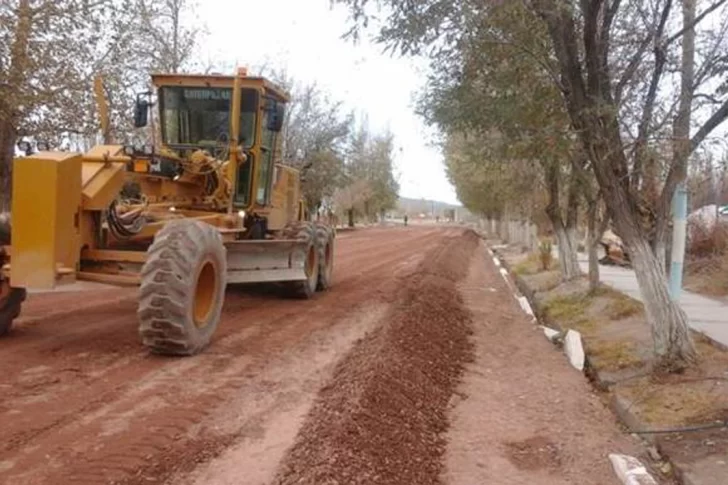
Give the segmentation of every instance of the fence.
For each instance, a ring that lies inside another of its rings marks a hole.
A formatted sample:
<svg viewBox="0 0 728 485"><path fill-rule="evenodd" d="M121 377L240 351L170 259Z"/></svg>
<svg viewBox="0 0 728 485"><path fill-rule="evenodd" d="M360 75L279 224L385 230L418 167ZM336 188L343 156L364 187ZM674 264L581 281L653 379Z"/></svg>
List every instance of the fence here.
<svg viewBox="0 0 728 485"><path fill-rule="evenodd" d="M519 245L530 251L537 251L539 242L536 225L526 220L508 221L504 221L493 219L481 219L479 227L491 237L496 237L500 239L505 243Z"/></svg>

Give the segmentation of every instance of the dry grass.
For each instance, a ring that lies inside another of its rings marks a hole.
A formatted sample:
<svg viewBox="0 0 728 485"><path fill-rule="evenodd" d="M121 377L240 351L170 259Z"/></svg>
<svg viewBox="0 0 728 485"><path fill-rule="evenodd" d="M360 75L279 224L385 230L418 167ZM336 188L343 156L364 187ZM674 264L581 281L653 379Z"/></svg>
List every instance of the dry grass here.
<svg viewBox="0 0 728 485"><path fill-rule="evenodd" d="M641 302L629 296L606 285L601 284L595 292L588 293L588 297L594 299L602 297L607 299L606 311L605 315L611 320L620 320L630 317L644 314L644 307Z"/></svg>
<svg viewBox="0 0 728 485"><path fill-rule="evenodd" d="M562 277L560 272L556 271L545 275L544 279L541 283L537 289L537 291L541 291L546 292L550 291L554 289L560 285L562 281Z"/></svg>
<svg viewBox="0 0 728 485"><path fill-rule="evenodd" d="M539 309L545 316L563 328L571 328L582 333L586 353L591 363L607 382L617 382L608 388L630 401L630 411L636 414L646 428L664 428L698 424L708 422L715 416L725 416L728 411L728 353L712 345L708 339L698 333L693 336L700 357L699 363L684 374L658 378L650 374L649 360L652 352L649 328L644 318L644 307L640 302L610 287L601 285L597 291L589 294L586 282L576 281L559 285L544 296ZM526 281L543 283L547 273L530 277ZM728 258L726 258L726 273L728 273ZM728 280L723 283L728 291Z"/></svg>
<svg viewBox="0 0 728 485"><path fill-rule="evenodd" d="M514 265L513 270L514 273L522 276L538 274L549 270L559 263L557 258L552 258L548 269L544 271L543 266L542 255L539 253L530 253L525 259Z"/></svg>
<svg viewBox="0 0 728 485"><path fill-rule="evenodd" d="M643 378L624 389L632 404L633 410L637 412L640 417L650 424L661 427L692 425L705 422L710 417L725 411L725 406L722 400L723 396L716 392L715 382L705 381L687 381L679 383L656 383L648 378Z"/></svg>
<svg viewBox="0 0 728 485"><path fill-rule="evenodd" d="M639 355L637 346L634 342L627 340L601 340L597 338L593 340L587 340L586 347L587 353L598 360L599 367L609 370L618 370L642 365L643 360Z"/></svg>
<svg viewBox="0 0 728 485"><path fill-rule="evenodd" d="M552 270L550 271L544 272L533 275L528 275L526 276L528 286L534 291L544 293L548 292L558 287L562 282L561 272L557 270Z"/></svg>
<svg viewBox="0 0 728 485"><path fill-rule="evenodd" d="M685 284L688 289L706 295L723 297L728 295L728 278L724 277L728 270L728 226L724 223L715 226L712 230L701 230L697 228L691 228L691 240L687 258Z"/></svg>
<svg viewBox="0 0 728 485"><path fill-rule="evenodd" d="M728 254L723 255L716 255L699 259L694 259L687 264L685 282L688 289L705 295L722 297L728 295L728 280L725 276L728 271Z"/></svg>
<svg viewBox="0 0 728 485"><path fill-rule="evenodd" d="M543 311L548 317L561 323L570 323L579 318L583 318L588 306L588 302L583 293L551 297L544 302L543 307Z"/></svg>
<svg viewBox="0 0 728 485"><path fill-rule="evenodd" d="M596 320L588 317L584 317L578 319L570 324L573 329L579 331L584 337L589 338L593 336L597 332L599 327L599 322Z"/></svg>

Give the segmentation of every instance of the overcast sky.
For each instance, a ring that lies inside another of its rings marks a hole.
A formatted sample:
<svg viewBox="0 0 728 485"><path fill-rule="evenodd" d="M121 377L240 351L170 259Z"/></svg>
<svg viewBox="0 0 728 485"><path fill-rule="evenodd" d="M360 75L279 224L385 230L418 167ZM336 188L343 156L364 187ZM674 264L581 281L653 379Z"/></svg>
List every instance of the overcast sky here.
<svg viewBox="0 0 728 485"><path fill-rule="evenodd" d="M421 86L422 78L414 61L391 57L364 39L357 45L340 38L348 26L346 10L338 6L331 10L329 0L276 0L254 1L205 0L198 3L197 12L209 31L201 54L219 62L255 67L265 63L286 68L292 77L302 81L316 81L335 98L345 102L349 108L368 115L370 127L374 130L389 128L395 136L395 161L401 187L400 196L434 199L444 202L457 203L454 189L447 180L440 151L431 146L432 134L412 109L414 92Z"/></svg>

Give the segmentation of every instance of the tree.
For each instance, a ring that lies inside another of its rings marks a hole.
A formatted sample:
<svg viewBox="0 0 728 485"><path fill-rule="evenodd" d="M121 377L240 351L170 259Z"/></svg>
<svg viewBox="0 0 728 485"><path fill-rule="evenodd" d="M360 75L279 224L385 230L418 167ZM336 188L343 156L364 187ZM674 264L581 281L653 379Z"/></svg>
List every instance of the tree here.
<svg viewBox="0 0 728 485"><path fill-rule="evenodd" d="M558 242L559 260L564 280L570 280L581 275L577 249L577 220L581 195L580 184L589 182L583 179L585 161L556 88L543 72L532 69L533 55L546 56L542 43L547 34L536 18L529 23L522 20L522 6L515 3L492 14L486 30L474 26L467 43L458 46L454 56L460 62L453 62L453 52L449 51L444 55L433 56L429 87L421 97L420 110L429 122L437 125L445 132L456 130L498 134L482 141L490 146L491 157L501 163L512 165L515 159L539 167L542 172L541 180L549 201L543 206ZM493 35L495 29L512 31L512 36L519 39L518 45Z"/></svg>
<svg viewBox="0 0 728 485"><path fill-rule="evenodd" d="M726 0L707 2L698 15L693 0L683 0L681 16L676 14L672 0L657 0L651 3L590 0L571 2L560 0L524 0L523 19L528 22L539 19L546 30L546 56L533 55L533 68L542 70L560 91L569 120L589 161L615 227L630 251L651 327L657 368L678 371L695 360L695 348L689 334L685 313L669 296L662 249L668 225L670 202L677 184L684 180L687 158L728 115L728 101L725 90L708 98L712 104L697 102L700 87L721 78L725 69L725 35L728 15L717 16L721 23L717 30L700 29L700 23L711 13L725 8ZM412 9L409 2L398 0L338 0L350 7L355 25L352 34L369 19L367 5L375 3L387 7L389 15L378 36L379 41L404 54L440 54L469 41L473 26L490 27L491 14L504 7L505 2L425 0ZM665 178L660 177L659 160L648 153L665 153L665 140L674 136L672 154L665 166ZM690 136L690 122L697 108L706 113L697 130ZM495 29L494 41L519 43L507 30ZM679 94L670 93L671 72L676 72L681 84ZM657 188L657 200L653 203L645 196L650 185ZM694 54L697 45L703 46L700 57Z"/></svg>
<svg viewBox="0 0 728 485"><path fill-rule="evenodd" d="M654 43L655 62L651 70L650 83L644 99L631 167L623 132L620 128L619 106L621 79L629 79L641 62L645 47L631 54L632 63L622 72L623 78L614 77L614 67L610 62L611 56L620 50L610 35L615 29L615 22L623 11L618 2L583 1L578 8L569 8L559 1L529 1L530 6L544 21L547 26L555 55L561 88L570 116L591 159L598 182L620 235L629 248L650 323L659 367L680 370L695 359L695 349L689 334L685 312L670 298L661 253L671 198L678 183L685 178L687 157L728 114L728 99L714 112L693 137L689 139L689 127L694 85L694 72L695 3L691 0L683 0L683 25L677 33L667 36L666 31L672 8L672 1L659 2L659 16L648 30L649 38L642 44ZM640 220L640 193L635 189L642 177L640 170L645 161L643 148L647 143L656 104L658 86L663 75L670 44L682 38L681 67L681 86L677 111L673 118L675 140L672 158L657 207L657 225L653 248ZM725 1L717 1L707 9L716 9Z"/></svg>
<svg viewBox="0 0 728 485"><path fill-rule="evenodd" d="M357 131L353 133L350 140L345 170L345 176L350 184L356 181L365 181L368 188L367 195L363 203L363 212L366 217L372 220L383 216L386 211L395 208L398 196L399 185L394 175L393 158L394 139L391 133L372 135L366 125L362 125Z"/></svg>
<svg viewBox="0 0 728 485"><path fill-rule="evenodd" d="M370 197L371 191L366 180L355 180L349 184L335 190L333 198L334 205L339 212L346 215L349 227L354 227L355 223L355 213L364 213L365 202Z"/></svg>
<svg viewBox="0 0 728 485"><path fill-rule="evenodd" d="M190 64L192 52L199 30L195 28L187 29L182 22L182 16L192 7L184 0L167 0L161 3L144 0L60 0L56 1L0 0L0 136L0 212L9 209L11 194L11 171L16 142L24 136L49 143L53 147L83 150L100 141L122 140L132 135L131 110L137 92L148 89L149 70L165 70L176 72ZM110 130L98 137L99 119L94 100L94 78L98 73L102 75L110 111Z"/></svg>
<svg viewBox="0 0 728 485"><path fill-rule="evenodd" d="M310 164L310 168L306 169L303 189L309 207L317 209L329 202L336 188L342 184L344 161L347 140L353 120L353 115L343 113L341 102L334 101L314 83L305 85L289 82L292 98L288 111L285 125L284 159L297 165Z"/></svg>
<svg viewBox="0 0 728 485"><path fill-rule="evenodd" d="M192 13L193 6L189 0L165 0L161 1L147 0L137 0L138 18L139 23L137 29L143 44L139 46L145 60L146 70L170 73L180 73L190 62L201 30L196 23L184 23L184 16Z"/></svg>
<svg viewBox="0 0 728 485"><path fill-rule="evenodd" d="M23 135L77 130L79 124L88 120L87 104L73 102L85 98L90 82L88 67L92 62L95 49L103 39L102 19L118 6L110 0L102 0L92 3L80 0L33 1L29 0L1 0L0 5L0 212L9 208L11 196L11 173L16 141Z"/></svg>
<svg viewBox="0 0 728 485"><path fill-rule="evenodd" d="M260 74L270 78L289 93L291 98L287 108L283 131L284 135L282 158L284 162L302 169L304 178L302 187L308 206L316 210L325 207L330 210L335 189L345 184L343 172L348 139L353 123L353 113L345 113L343 103L334 99L316 83L304 83L292 77L285 70L276 68L266 64L256 69Z"/></svg>

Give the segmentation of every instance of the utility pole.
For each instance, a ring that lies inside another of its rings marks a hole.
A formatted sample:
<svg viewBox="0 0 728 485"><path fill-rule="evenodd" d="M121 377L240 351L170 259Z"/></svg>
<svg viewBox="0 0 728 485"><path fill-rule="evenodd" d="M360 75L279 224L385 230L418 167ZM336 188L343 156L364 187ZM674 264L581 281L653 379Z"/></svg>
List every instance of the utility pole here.
<svg viewBox="0 0 728 485"><path fill-rule="evenodd" d="M684 181L677 186L673 199L673 236L669 282L670 294L674 302L679 302L680 295L682 287L684 259L686 244L687 230L687 190Z"/></svg>

